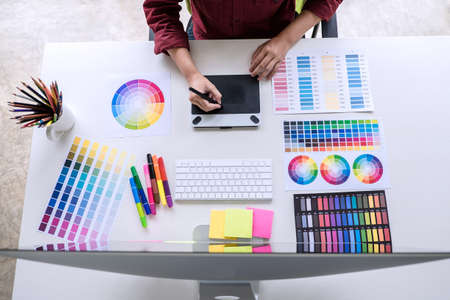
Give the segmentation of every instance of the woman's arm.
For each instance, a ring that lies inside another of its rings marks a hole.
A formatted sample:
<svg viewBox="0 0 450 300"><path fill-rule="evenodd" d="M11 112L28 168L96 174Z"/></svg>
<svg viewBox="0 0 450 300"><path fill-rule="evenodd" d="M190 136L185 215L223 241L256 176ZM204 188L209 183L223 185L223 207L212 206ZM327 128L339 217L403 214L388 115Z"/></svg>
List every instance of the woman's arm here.
<svg viewBox="0 0 450 300"><path fill-rule="evenodd" d="M258 47L252 56L250 68L249 70L252 76L258 76L258 79L270 79L275 73L279 64L284 58L289 49L299 40L301 39L306 32L321 20L318 16L307 10L304 10L297 18L275 37L268 41Z"/></svg>
<svg viewBox="0 0 450 300"><path fill-rule="evenodd" d="M209 92L211 97L215 99L217 102L221 103L221 95L215 86L198 71L189 52L189 45L187 35L180 20L179 13L182 7L178 4L181 0L146 0L143 5L145 15L149 26L155 32L155 54L164 53L169 54L172 59L175 63L188 82L190 86L202 92ZM205 111L210 111L221 107L217 104L212 104L198 96L190 92L189 99L193 104L198 106Z"/></svg>
<svg viewBox="0 0 450 300"><path fill-rule="evenodd" d="M252 57L249 71L254 76L258 76L258 80L264 78L269 79L274 75L278 67L278 65L284 58L289 49L311 28L321 20L327 20L331 18L343 0L307 0L304 6L302 13L289 25L275 37L257 48Z"/></svg>
<svg viewBox="0 0 450 300"><path fill-rule="evenodd" d="M184 48L173 48L167 50L170 56L177 66L180 71L186 79L189 85L195 89L201 92L208 92L210 97L214 99L219 103L221 103L221 98L222 96L215 86L205 77L199 72L195 65L188 49ZM195 94L191 92L189 96L189 101L198 106L204 111L209 111L220 108L220 104L212 104Z"/></svg>

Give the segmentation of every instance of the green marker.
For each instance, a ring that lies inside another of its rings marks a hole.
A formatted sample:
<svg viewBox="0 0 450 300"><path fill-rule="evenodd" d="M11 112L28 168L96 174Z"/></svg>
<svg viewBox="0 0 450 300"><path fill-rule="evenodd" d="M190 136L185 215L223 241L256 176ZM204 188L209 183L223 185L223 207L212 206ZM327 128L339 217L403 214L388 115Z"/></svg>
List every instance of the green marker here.
<svg viewBox="0 0 450 300"><path fill-rule="evenodd" d="M132 175L138 192L139 199L140 197L141 202L146 214L150 216L151 212L149 204L147 198L143 189L142 185L135 167L133 165L131 168Z"/></svg>
<svg viewBox="0 0 450 300"><path fill-rule="evenodd" d="M137 209L142 225L145 229L147 227L147 223L145 214L142 207L138 193L133 177L130 177L129 181L134 199Z"/></svg>

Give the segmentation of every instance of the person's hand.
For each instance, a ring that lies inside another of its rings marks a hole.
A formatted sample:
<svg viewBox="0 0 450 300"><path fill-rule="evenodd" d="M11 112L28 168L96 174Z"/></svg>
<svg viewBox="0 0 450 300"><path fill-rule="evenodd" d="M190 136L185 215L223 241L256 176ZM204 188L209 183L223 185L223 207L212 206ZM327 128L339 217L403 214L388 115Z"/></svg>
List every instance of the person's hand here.
<svg viewBox="0 0 450 300"><path fill-rule="evenodd" d="M275 37L270 40L264 43L257 48L253 54L252 57L249 71L253 77L258 76L258 80L265 79L271 79L277 70L279 64L284 59L286 54L292 45L286 40L280 37Z"/></svg>
<svg viewBox="0 0 450 300"><path fill-rule="evenodd" d="M221 104L220 106L222 96L215 86L205 77L201 73L196 73L187 79L189 86L197 90L202 93L209 93L209 97L212 98L220 104L213 104L202 98L194 93L190 92L189 97L189 101L193 104L197 106L201 109L206 112L221 108Z"/></svg>

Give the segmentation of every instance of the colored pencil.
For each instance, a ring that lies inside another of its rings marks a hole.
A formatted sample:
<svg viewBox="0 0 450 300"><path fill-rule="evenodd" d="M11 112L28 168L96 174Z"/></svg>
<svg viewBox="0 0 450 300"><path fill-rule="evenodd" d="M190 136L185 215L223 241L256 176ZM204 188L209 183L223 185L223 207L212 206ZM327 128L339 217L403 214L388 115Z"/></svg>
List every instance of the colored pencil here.
<svg viewBox="0 0 450 300"><path fill-rule="evenodd" d="M63 97L62 93L59 89L58 84L54 81L47 87L42 80L31 77L35 87L31 86L25 82L21 82L24 88L17 87L17 90L21 93L13 93L12 95L20 99L28 101L29 102L22 102L8 101L8 105L11 107L10 112L15 113L27 113L10 118L16 120L18 124L23 124L21 128L37 126L40 127L44 127L49 126L58 120L62 114L62 101Z"/></svg>

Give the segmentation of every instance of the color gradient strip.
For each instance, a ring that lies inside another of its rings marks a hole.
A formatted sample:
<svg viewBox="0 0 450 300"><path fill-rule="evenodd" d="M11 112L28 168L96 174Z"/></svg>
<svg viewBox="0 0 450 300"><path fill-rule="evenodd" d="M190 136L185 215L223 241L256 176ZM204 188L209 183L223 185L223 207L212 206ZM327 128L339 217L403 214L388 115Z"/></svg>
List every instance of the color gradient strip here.
<svg viewBox="0 0 450 300"><path fill-rule="evenodd" d="M272 81L273 91L273 96L275 104L275 111L289 111L290 107L289 94L288 80L287 71L287 64L290 63L290 58L286 56L286 59L281 62L274 76Z"/></svg>
<svg viewBox="0 0 450 300"><path fill-rule="evenodd" d="M54 235L60 220L70 195L72 189L74 185L83 162L90 142L89 140L84 140L82 147L78 155L75 163L67 183L65 188L53 219L49 228L48 233Z"/></svg>
<svg viewBox="0 0 450 300"><path fill-rule="evenodd" d="M68 238L70 241L74 241L79 228L79 224L80 224L90 198L98 177L108 150L108 146L102 146L100 153L95 164L95 166L90 176L88 184L84 193L79 207L78 208L75 219L71 227L70 232Z"/></svg>
<svg viewBox="0 0 450 300"><path fill-rule="evenodd" d="M68 209L65 214L61 227L58 233L58 237L64 238L73 214L77 205L80 195L82 191L90 170L96 155L97 150L99 146L99 143L94 142L88 155L88 157L84 166L81 174L70 202Z"/></svg>
<svg viewBox="0 0 450 300"><path fill-rule="evenodd" d="M131 155L129 159L127 167L125 168L113 201L109 212L102 230L101 229L102 235L101 233L100 241L107 241L113 224L118 212L120 205L126 186L128 178L132 176L130 170L131 166L135 165L136 159L135 155Z"/></svg>
<svg viewBox="0 0 450 300"><path fill-rule="evenodd" d="M313 63L310 56L298 56L297 59L298 81L299 92L300 110L314 110L315 106L314 104L313 81L312 75L313 71L313 66L312 68Z"/></svg>
<svg viewBox="0 0 450 300"><path fill-rule="evenodd" d="M72 165L73 159L80 143L81 138L75 137L73 141L72 145L67 156L60 174L48 204L46 208L40 224L38 228L39 231L45 232L54 208L57 202L57 200L64 184L68 173Z"/></svg>
<svg viewBox="0 0 450 300"><path fill-rule="evenodd" d="M319 152L342 151L359 151L378 150L381 146L380 130L378 120L330 120L296 121L284 121L283 123L285 152Z"/></svg>
<svg viewBox="0 0 450 300"><path fill-rule="evenodd" d="M102 175L100 176L100 180L96 189L86 217L83 223L78 240L80 242L84 242L89 231L91 224L96 212L99 203L105 188L106 183L108 180L115 158L117 154L117 149L113 148L110 152L108 160L105 167L102 172Z"/></svg>
<svg viewBox="0 0 450 300"><path fill-rule="evenodd" d="M118 180L127 154L126 152L121 152L117 163L115 167L111 178L110 179L105 193L101 200L101 203L97 214L96 215L95 221L89 236L89 240L96 240L98 236L101 226L108 211L109 206Z"/></svg>

